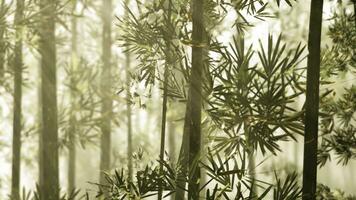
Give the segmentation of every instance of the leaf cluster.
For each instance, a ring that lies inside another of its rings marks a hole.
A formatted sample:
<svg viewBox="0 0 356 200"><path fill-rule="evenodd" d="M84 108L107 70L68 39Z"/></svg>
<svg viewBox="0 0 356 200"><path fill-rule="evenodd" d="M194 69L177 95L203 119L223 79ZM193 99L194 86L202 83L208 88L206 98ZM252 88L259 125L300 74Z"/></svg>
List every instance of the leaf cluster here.
<svg viewBox="0 0 356 200"><path fill-rule="evenodd" d="M356 27L354 17L351 13L347 13L344 8L340 13L335 12L330 20L332 24L329 26L328 35L332 42L332 46L327 48L323 50L321 68L321 78L326 79L333 76L337 76L341 72L349 72L347 71L355 72L356 60Z"/></svg>
<svg viewBox="0 0 356 200"><path fill-rule="evenodd" d="M304 91L300 83L303 70L297 67L298 63L302 60L302 54L305 48L300 45L295 50L287 50L286 45L281 43L281 37L279 37L275 43L272 36L269 35L267 49L260 43L260 50L257 52L258 56L258 64L253 64L252 59L254 53L251 46L245 50L243 39L235 39L233 44L231 44L229 49L220 49L221 61L214 71L215 83L211 97L209 100L209 107L208 112L211 118L224 132L224 136L215 138L218 143L216 146L219 151L224 150L227 154L231 154L241 145L246 149L255 150L259 147L264 155L267 151L274 153L280 150L277 141L284 140L290 138L295 139L294 134L302 134L303 130L302 115L302 110L295 109L293 105L297 99Z"/></svg>
<svg viewBox="0 0 356 200"><path fill-rule="evenodd" d="M155 166L151 165L146 165L143 170L138 170L135 175L135 180L133 181L125 174L123 169L119 170L115 170L114 175L106 174L106 179L108 184L102 185L97 184L100 190L98 192L96 197L110 196L108 198L113 200L120 199L142 199L156 195L160 186L166 191L171 191L164 196L170 195L175 187L175 177L173 169L167 161L163 161L163 171L160 172L159 165ZM108 191L108 194L104 192L104 191Z"/></svg>
<svg viewBox="0 0 356 200"><path fill-rule="evenodd" d="M246 164L240 160L239 156L225 160L221 157L214 155L210 152L207 163L200 163L203 168L207 169L209 179L201 185L201 192L205 187L205 199L211 200L224 199L228 200L232 199L247 200L261 200L268 197L268 195L272 195L274 200L283 200L300 199L301 195L301 189L298 182L298 176L296 173L288 174L284 180L280 179L276 173L276 183L274 184L258 181L255 183L264 191L258 195L253 192L251 184L253 183L245 168ZM137 171L135 181L131 181L125 174L124 170L116 170L114 174L106 174L108 184L104 185L94 184L99 186L99 190L96 197L99 198L105 195L104 190L109 191L106 195L106 199L144 199L156 195L158 190L158 184L162 183L164 192L166 191L165 198L175 192L175 181L178 168L174 168L165 161L163 161L164 170L159 174L159 166L146 166L142 171Z"/></svg>
<svg viewBox="0 0 356 200"><path fill-rule="evenodd" d="M130 8L126 7L126 11L128 14L123 18L119 18L119 27L126 31L120 36L119 40L126 49L129 52L134 54L139 62L137 68L138 74L133 76L140 81L145 81L146 85L153 84L158 75L159 70L164 63L169 62L169 64L179 64L184 55L183 41L187 40L182 36L186 36L188 31L186 26L188 22L186 5L184 1L174 1L170 7L166 5L168 1L161 1L163 0L150 2L142 8L140 8L141 14L136 16ZM170 60L166 59L170 56Z"/></svg>
<svg viewBox="0 0 356 200"><path fill-rule="evenodd" d="M321 166L325 165L326 162L331 159L330 153L333 152L335 153L338 159L338 163L343 163L341 164L346 165L350 159L356 159L356 129L353 124L355 123L356 119L356 86L353 86L349 88L345 88L345 92L341 98L335 100L334 96L330 95L321 102L321 119L322 142L320 147L318 151L318 164Z"/></svg>
<svg viewBox="0 0 356 200"><path fill-rule="evenodd" d="M318 162L319 166L324 166L328 160L331 160L331 154L333 151L337 158L337 162L346 165L350 159L354 159L356 154L356 130L354 126L356 119L356 105L355 101L356 95L356 87L353 85L337 91L341 96L337 98L335 88L328 87L322 96L320 102L320 122L322 141L318 153ZM331 48L327 47L324 52L321 58L321 72L322 84L328 86L333 83L333 79L338 76L349 73L354 76L356 63L355 60L356 28L353 14L348 14L344 8L339 12L335 12L333 16L330 20L331 24L329 28L328 35L333 42Z"/></svg>
<svg viewBox="0 0 356 200"><path fill-rule="evenodd" d="M317 186L316 197L317 200L326 200L330 199L341 200L355 200L356 198L356 196L349 195L345 195L345 194L343 191L339 190L333 190L331 189L327 186L322 184L318 184Z"/></svg>
<svg viewBox="0 0 356 200"><path fill-rule="evenodd" d="M218 1L221 8L226 12L228 12L229 8L233 8L235 11L237 15L237 19L235 20L234 27L235 25L239 34L244 34L244 31L246 31L248 27L252 27L254 25L253 24L249 18L249 17L255 19L262 21L263 21L267 18L271 18L275 16L271 13L273 12L268 11L269 5L271 2L263 0L220 0L222 1ZM282 1L283 0L275 0L276 5L279 7ZM292 0L284 0L289 6L292 6Z"/></svg>

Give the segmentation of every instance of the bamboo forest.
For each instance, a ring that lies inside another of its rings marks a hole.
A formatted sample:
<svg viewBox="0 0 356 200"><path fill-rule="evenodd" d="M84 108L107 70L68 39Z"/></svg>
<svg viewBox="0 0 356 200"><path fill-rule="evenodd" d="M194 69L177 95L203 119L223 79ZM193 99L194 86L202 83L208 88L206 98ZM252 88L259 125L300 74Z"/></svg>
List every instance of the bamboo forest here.
<svg viewBox="0 0 356 200"><path fill-rule="evenodd" d="M200 200L356 200L356 0L0 0L0 200Z"/></svg>

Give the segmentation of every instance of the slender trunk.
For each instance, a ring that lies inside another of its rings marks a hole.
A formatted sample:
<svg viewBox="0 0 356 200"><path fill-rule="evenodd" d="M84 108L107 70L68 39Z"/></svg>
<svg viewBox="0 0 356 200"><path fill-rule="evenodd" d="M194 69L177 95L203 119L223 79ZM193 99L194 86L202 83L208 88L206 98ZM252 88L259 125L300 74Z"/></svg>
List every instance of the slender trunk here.
<svg viewBox="0 0 356 200"><path fill-rule="evenodd" d="M204 62L203 55L203 43L204 29L203 14L204 0L193 0L193 8L192 10L193 24L192 41L193 39L192 56L192 64L190 82L191 93L191 97L189 102L191 111L191 127L189 131L189 170L190 174L188 185L188 199L199 199L200 172L198 164L200 158L201 138L201 119L202 97L202 74Z"/></svg>
<svg viewBox="0 0 356 200"><path fill-rule="evenodd" d="M100 184L106 184L105 174L102 172L107 172L110 170L111 138L111 125L112 109L111 76L111 35L112 1L110 0L103 0L102 13L103 26L102 39L102 52L103 68L101 74L101 83L102 101L101 116L102 114L101 131L101 151L100 172L101 170L100 179Z"/></svg>
<svg viewBox="0 0 356 200"><path fill-rule="evenodd" d="M131 102L130 83L131 85L130 66L131 61L130 58L130 54L128 53L126 53L126 78L126 98L127 98L126 102L127 112L127 136L128 144L127 149L128 169L128 176L130 181L132 181L133 168L132 153L133 155L132 144L132 115L131 106Z"/></svg>
<svg viewBox="0 0 356 200"><path fill-rule="evenodd" d="M37 113L38 141L38 185L41 186L44 184L43 177L43 168L42 155L41 155L43 150L42 137L43 130L42 111L42 82L41 78L38 78L37 81L37 98L38 96L37 103ZM42 73L41 64L38 67L37 76L40 77ZM39 190L39 194L42 195L40 191Z"/></svg>
<svg viewBox="0 0 356 200"><path fill-rule="evenodd" d="M14 105L13 128L13 134L12 157L12 180L11 197L15 200L20 200L20 193L19 195L20 187L21 151L21 131L22 127L21 123L21 119L22 89L22 68L23 64L22 53L22 29L21 25L23 17L24 4L23 0L17 0L15 17L14 22L16 30L16 39L14 51Z"/></svg>
<svg viewBox="0 0 356 200"><path fill-rule="evenodd" d="M163 171L163 167L165 148L166 128L167 105L168 99L168 81L169 69L172 63L171 61L170 48L170 37L169 33L166 37L166 43L167 47L166 52L166 63L164 71L163 92L163 102L162 109L161 130L160 152L159 159L160 157L160 172L162 175ZM171 22L171 8L172 4L171 0L168 0L168 5L167 20L170 25ZM162 182L159 183L158 194L158 200L162 200Z"/></svg>
<svg viewBox="0 0 356 200"><path fill-rule="evenodd" d="M2 83L4 77L5 71L5 47L4 40L5 42L4 33L4 28L1 28L0 31L0 83ZM0 6L2 6L1 4Z"/></svg>
<svg viewBox="0 0 356 200"><path fill-rule="evenodd" d="M248 147L247 155L248 153L248 169L251 180L251 188L250 197L251 199L256 197L257 196L256 177L256 172L255 167L256 169L255 160L255 155L258 153L254 151L253 143L251 142L249 137L251 133L250 134L251 126L249 120L246 120L244 124L244 131L245 133L248 146L247 149ZM245 89L244 87L246 96L247 96L248 92L249 92L246 87ZM250 110L249 114L252 116L252 110Z"/></svg>
<svg viewBox="0 0 356 200"><path fill-rule="evenodd" d="M183 135L182 142L177 162L177 166L176 185L176 190L174 198L176 200L184 200L185 191L186 185L187 180L186 180L188 164L189 144L189 134L191 127L191 113L190 104L187 104L186 107L184 122ZM190 102L190 90L192 89L189 89L189 94L187 103L188 102Z"/></svg>
<svg viewBox="0 0 356 200"><path fill-rule="evenodd" d="M246 120L244 124L244 132L246 136L247 146L247 152L248 166L248 170L250 177L251 181L250 190L250 197L248 198L254 199L257 194L256 180L255 171L256 166L255 165L255 158L254 156L256 155L254 150L252 142L250 140L250 124L248 120ZM248 90L247 92L247 88L243 88L245 89L245 93L247 96ZM252 115L252 111L250 111L249 114Z"/></svg>
<svg viewBox="0 0 356 200"><path fill-rule="evenodd" d="M176 131L175 133L176 126L174 122L170 120L168 120L167 124L169 132L168 133L168 151L170 158L170 163L174 168L174 166L176 162L176 135L175 137ZM170 198L172 200L174 200L174 195L171 195Z"/></svg>
<svg viewBox="0 0 356 200"><path fill-rule="evenodd" d="M211 92L212 78L210 72L209 65L209 61L210 41L209 34L206 29L204 32L203 39L203 43L206 44L203 49L203 62L204 60L202 75L202 85L203 95L202 97L205 102L208 97L210 90ZM208 158L204 155L208 152L206 151L206 147L209 141L208 141L207 133L209 128L207 124L204 124L206 125L202 127L201 140L201 145L200 149L201 153L201 162L202 162L206 163L207 159ZM203 189L200 191L205 195L207 187L203 188L202 187L204 186L206 182L208 177L206 172L204 168L201 168L200 186L199 187Z"/></svg>
<svg viewBox="0 0 356 200"><path fill-rule="evenodd" d="M164 72L163 92L163 98L161 126L161 134L160 149L160 153L159 157L160 161L160 173L163 173L163 167L165 148L166 128L166 120L167 108L168 94L167 96L168 90L167 86L168 78L168 69L170 64L166 64ZM161 200L162 198L162 183L159 184L158 199Z"/></svg>
<svg viewBox="0 0 356 200"><path fill-rule="evenodd" d="M168 152L170 157L170 161L173 165L176 161L176 140L175 131L176 127L175 122L174 122L170 120L167 122L168 130L169 130L168 135L168 143L169 147Z"/></svg>
<svg viewBox="0 0 356 200"><path fill-rule="evenodd" d="M70 122L69 120L70 125L69 130L69 144L68 151L69 149L68 166L68 181L68 194L69 194L74 191L76 183L75 178L76 180L76 154L75 137L76 129L75 125L76 121L74 114L72 113L70 117Z"/></svg>
<svg viewBox="0 0 356 200"><path fill-rule="evenodd" d="M311 4L308 46L309 51L307 67L307 78L305 110L305 129L303 175L303 200L311 200L315 199L316 186L317 182L317 159L318 137L318 121L319 99L319 90L320 68L320 50L321 38L322 20L323 0L312 0Z"/></svg>
<svg viewBox="0 0 356 200"><path fill-rule="evenodd" d="M174 122L170 120L169 119L167 123L168 129L168 151L170 162L173 166L173 168L176 161L176 140L175 131L176 127ZM170 199L174 200L174 195L171 195Z"/></svg>
<svg viewBox="0 0 356 200"><path fill-rule="evenodd" d="M130 91L131 79L130 69L131 61L131 56L129 51L126 51L125 55L126 59L125 67L126 77L126 96L127 120L127 137L128 143L127 147L128 171L128 176L130 181L132 181L133 169L133 165L132 156L133 152L132 147L132 119L131 100L131 95ZM128 14L129 14L127 10L125 10L125 17L128 18ZM126 0L124 4L129 5L130 0Z"/></svg>
<svg viewBox="0 0 356 200"><path fill-rule="evenodd" d="M5 73L5 45L3 41L4 41L3 34L4 36L4 30L2 29L0 29L0 83L1 83L5 80L3 80Z"/></svg>
<svg viewBox="0 0 356 200"><path fill-rule="evenodd" d="M42 119L43 125L41 138L42 142L41 160L43 167L42 175L43 177L43 182L40 187L41 189L42 197L47 200L59 200L59 180L58 157L58 135L57 112L56 78L56 57L55 34L56 3L55 0L40 0L40 7L42 16L40 32L40 52L42 56L41 64L42 96Z"/></svg>
<svg viewBox="0 0 356 200"><path fill-rule="evenodd" d="M177 185L175 197L176 200L183 200L184 198L187 170L187 163L189 166L188 195L188 199L199 199L200 169L198 166L201 146L201 119L202 97L202 75L204 59L203 53L204 45L203 43L204 39L203 8L204 0L192 0L193 31L192 36L193 43L192 52L192 66L189 87L189 92L185 115L183 136L181 148L177 165L177 178L176 183Z"/></svg>
<svg viewBox="0 0 356 200"><path fill-rule="evenodd" d="M72 108L70 113L69 126L69 146L68 151L69 149L68 168L68 194L69 194L74 191L76 182L75 183L76 171L76 149L75 142L76 124L76 120L75 113L73 109L75 108L75 92L71 88L70 94L71 102L71 106ZM73 71L77 71L78 52L77 47L77 20L76 16L72 16L71 22L72 26L71 28L72 30L72 42L71 40L72 49L71 66ZM77 1L75 1L77 0L73 1L73 14L75 13ZM71 75L70 80L71 78L70 83L73 89L74 86L75 87L73 78Z"/></svg>
<svg viewBox="0 0 356 200"><path fill-rule="evenodd" d="M208 138L206 134L208 132L205 132L205 128L209 128L207 127L202 127L201 145L200 152L201 150L201 162L206 163L208 162L208 160L206 156L207 151L206 145L207 147L207 138ZM205 185L207 182L209 178L207 174L207 171L203 168L201 168L201 175L200 179L199 188L201 188L201 193L205 196L207 188ZM203 187L205 188L202 188Z"/></svg>
<svg viewBox="0 0 356 200"><path fill-rule="evenodd" d="M40 78L39 78L37 84L37 95L38 99L37 110L37 114L38 140L38 185L40 186L44 184L43 177L43 167L42 156L41 156L43 149L42 139L42 135L43 131L42 132L43 127L42 116L42 90L41 92L42 82ZM42 72L40 65L38 68L38 77L40 77Z"/></svg>
<svg viewBox="0 0 356 200"><path fill-rule="evenodd" d="M0 83L2 83L4 77L5 71L5 55L6 51L5 42L5 27L1 27L0 30ZM7 2L5 0L1 0L0 6L0 10L3 11L5 11L7 8L5 3ZM6 15L1 18L0 19L0 24L6 24Z"/></svg>
<svg viewBox="0 0 356 200"><path fill-rule="evenodd" d="M252 194L251 198L253 198L257 196L256 178L256 172L255 167L256 169L255 160L255 155L257 155L253 153L253 150L251 154L250 152L248 155L248 167L251 180L251 194Z"/></svg>

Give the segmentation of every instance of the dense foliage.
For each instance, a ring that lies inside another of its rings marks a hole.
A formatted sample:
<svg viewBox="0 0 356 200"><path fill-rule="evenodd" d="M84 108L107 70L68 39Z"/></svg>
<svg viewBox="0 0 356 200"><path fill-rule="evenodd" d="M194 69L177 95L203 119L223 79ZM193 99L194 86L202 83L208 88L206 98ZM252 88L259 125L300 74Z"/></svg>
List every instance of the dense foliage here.
<svg viewBox="0 0 356 200"><path fill-rule="evenodd" d="M242 200L247 199L256 200L269 199L280 200L311 199L356 199L342 191L347 183L339 186L322 176L312 181L320 182L311 197L306 196L301 177L313 169L306 167L300 170L298 157L291 163L290 158L302 152L298 145L309 145L314 141L318 146L303 155L305 159L317 154L317 162L310 164L337 177L344 172L329 168L335 162L345 169L352 168L356 158L356 33L356 1L325 1L331 10L330 16L324 13L321 33L306 30L303 15L313 18L311 12L302 1L282 0L152 0L101 1L81 0L62 1L53 0L0 0L0 141L0 152L4 159L0 161L0 168L4 167L6 175L0 174L0 195L4 193L9 200L139 199L166 198L178 200L199 198L208 200L229 199ZM321 60L320 69L320 85L310 85L310 59ZM318 140L304 141L300 139L311 135L306 118L313 114ZM320 102L305 100L311 86L319 92ZM321 38L321 46L311 48L315 35ZM310 105L319 106L319 112L307 113ZM310 56L313 49L321 50L321 56ZM286 23L294 27L286 29Z"/></svg>

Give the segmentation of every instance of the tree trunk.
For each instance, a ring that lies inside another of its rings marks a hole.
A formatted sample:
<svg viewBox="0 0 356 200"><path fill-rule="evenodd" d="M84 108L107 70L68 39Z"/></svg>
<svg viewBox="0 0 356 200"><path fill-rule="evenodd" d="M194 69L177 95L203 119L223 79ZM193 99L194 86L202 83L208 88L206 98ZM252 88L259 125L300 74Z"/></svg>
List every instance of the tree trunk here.
<svg viewBox="0 0 356 200"><path fill-rule="evenodd" d="M43 177L43 168L42 155L41 155L43 150L42 137L42 132L43 134L42 128L43 130L42 113L42 92L41 90L42 86L42 82L40 78L39 78L37 84L37 96L38 94L37 114L38 140L38 185L41 186L44 184ZM38 77L40 77L42 72L41 67L38 67Z"/></svg>
<svg viewBox="0 0 356 200"><path fill-rule="evenodd" d="M168 131L168 153L170 161L170 164L174 167L175 167L176 159L176 133L175 131L176 127L175 123L172 119L167 121ZM176 195L171 195L170 198L172 200L174 200L175 196Z"/></svg>
<svg viewBox="0 0 356 200"><path fill-rule="evenodd" d="M169 129L168 136L168 143L169 147L168 152L170 157L170 161L173 165L176 161L176 143L175 128L176 130L175 122L171 121L168 121L168 131Z"/></svg>
<svg viewBox="0 0 356 200"><path fill-rule="evenodd" d="M320 52L321 36L322 20L323 0L312 0L311 4L308 46L309 51L307 67L307 77L305 111L305 129L303 175L303 200L311 200L315 199L316 186L317 182L317 159L318 137L318 122L319 100L319 90L320 68Z"/></svg>
<svg viewBox="0 0 356 200"><path fill-rule="evenodd" d="M170 34L168 34L165 39L166 39L166 43L167 47L166 52L166 63L164 71L163 90L163 98L161 126L161 134L160 149L160 153L159 157L161 162L160 165L160 173L163 173L163 167L165 148L166 128L167 109L168 95L168 83L169 69L172 63L171 58L170 47L170 43L171 37L170 39ZM168 0L168 6L167 11L168 9L167 15L167 19L168 23L171 23L171 8L172 4L171 0ZM158 200L162 200L162 183L159 183Z"/></svg>
<svg viewBox="0 0 356 200"><path fill-rule="evenodd" d="M102 133L101 138L101 145L100 178L100 184L106 184L105 174L102 172L107 172L110 170L111 138L111 128L112 106L112 97L111 81L112 77L111 72L111 36L112 2L111 0L104 0L102 8L103 29L102 36L102 46L103 50L102 52L103 68L101 74L101 88L102 100L101 117L102 115L101 130Z"/></svg>
<svg viewBox="0 0 356 200"><path fill-rule="evenodd" d="M4 27L0 28L0 83L1 83L5 80L3 80L5 72L5 56L6 52L5 39L5 28L7 27ZM0 7L1 11L5 11L6 13L7 8L6 2L5 0L1 0ZM0 23L1 24L6 24L6 14L0 20L2 20Z"/></svg>
<svg viewBox="0 0 356 200"><path fill-rule="evenodd" d="M251 135L250 130L251 130L251 126L249 120L245 120L244 125L244 133L246 137L247 145L247 149L248 169L248 174L250 175L251 183L250 187L251 187L250 193L250 197L248 197L252 199L256 196L257 196L256 177L255 172L256 174L255 167L256 169L255 161L255 157L257 154L254 149L253 144L251 141L249 136ZM244 92L247 97L248 92L249 92L245 86L244 91ZM252 110L250 110L249 113L252 117Z"/></svg>
<svg viewBox="0 0 356 200"><path fill-rule="evenodd" d="M125 55L126 59L125 67L126 79L126 96L127 120L127 137L128 143L127 148L127 152L128 166L127 164L128 170L128 176L130 181L132 181L133 169L133 165L132 156L133 152L132 147L132 120L131 101L131 95L130 91L131 79L130 69L131 61L131 56L129 51L126 51ZM129 16L128 17L129 13L125 8L125 17L128 18ZM130 0L126 0L124 4L129 5Z"/></svg>
<svg viewBox="0 0 356 200"><path fill-rule="evenodd" d="M201 119L202 97L202 75L204 64L204 43L203 45L204 38L203 7L204 0L192 0L193 31L192 36L193 43L192 52L192 64L188 98L185 115L183 136L181 148L178 161L177 162L177 175L175 200L183 200L184 198L187 170L187 163L189 166L189 174L191 174L188 181L188 199L199 199L200 169L198 166L201 146Z"/></svg>
<svg viewBox="0 0 356 200"><path fill-rule="evenodd" d="M71 103L71 108L69 123L69 144L68 151L69 149L68 168L68 194L69 194L74 191L76 182L75 183L76 171L76 149L75 142L76 144L75 138L76 130L76 119L75 112L72 110L75 108L75 104L76 100L75 93L72 88L75 87L74 82L72 75L71 75L70 79L71 89L70 93ZM76 16L72 16L71 22L72 28L71 26L72 32L72 39L71 43L72 49L71 66L72 70L76 72L77 70L78 61L77 38L77 20ZM73 1L73 15L75 14L77 1L75 1L77 0Z"/></svg>
<svg viewBox="0 0 356 200"><path fill-rule="evenodd" d="M204 65L203 52L204 43L203 45L204 28L203 15L204 0L193 0L193 10L192 8L193 26L192 39L193 43L192 52L192 64L190 82L191 93L191 97L189 102L191 111L191 121L189 122L191 127L189 131L189 171L191 175L189 178L188 187L188 199L199 199L200 171L198 164L200 158L201 140L201 119L202 97L202 73Z"/></svg>
<svg viewBox="0 0 356 200"><path fill-rule="evenodd" d="M4 82L3 81L4 76L5 72L5 46L4 42L5 40L4 36L5 38L4 28L1 28L0 31L0 83ZM2 1L0 7L4 6L4 2L6 1Z"/></svg>
<svg viewBox="0 0 356 200"><path fill-rule="evenodd" d="M159 157L161 162L160 165L160 173L163 173L163 165L165 149L166 128L166 122L167 108L168 94L167 96L168 90L167 86L168 78L168 72L170 64L171 63L167 64L166 64L164 72L163 92L163 101L162 110L161 129L161 134L160 149L160 153ZM158 194L158 199L161 200L162 198L162 186L160 182Z"/></svg>
<svg viewBox="0 0 356 200"><path fill-rule="evenodd" d="M191 113L190 104L187 104L186 107L184 122L183 133L182 142L177 162L176 189L174 199L177 200L184 200L185 191L186 183L186 178L188 165L189 157L188 159L189 151L189 135L191 127ZM189 88L188 97L188 101L186 102L190 102L190 93L191 88Z"/></svg>
<svg viewBox="0 0 356 200"><path fill-rule="evenodd" d="M255 167L256 169L255 161L255 157L257 153L254 153L252 150L252 153L248 153L248 167L251 180L251 193L249 194L252 194L251 198L253 198L257 196L256 178L256 172Z"/></svg>
<svg viewBox="0 0 356 200"><path fill-rule="evenodd" d="M130 67L131 60L130 59L130 54L127 52L125 56L126 56L126 68L125 66L126 74L126 98L127 116L127 136L128 144L127 149L128 169L128 176L130 181L132 181L133 168L132 153L133 155L132 144L132 118L131 103L131 99L130 86L131 82Z"/></svg>
<svg viewBox="0 0 356 200"><path fill-rule="evenodd" d="M40 187L42 196L46 200L59 200L59 181L58 158L58 135L57 112L56 78L56 58L55 35L56 2L55 0L40 0L40 8L42 12L42 18L40 26L40 52L42 56L41 62L42 100L42 121L43 123L41 139L42 144L41 159L43 170L39 173L42 173L43 181Z"/></svg>
<svg viewBox="0 0 356 200"><path fill-rule="evenodd" d="M16 30L16 39L14 51L14 101L13 132L12 158L12 180L11 197L15 200L20 200L20 195L19 193L20 189L21 155L21 132L22 128L21 119L22 112L21 108L22 100L22 69L23 65L22 52L22 27L21 22L23 18L24 2L23 0L17 0L15 17L14 22Z"/></svg>
<svg viewBox="0 0 356 200"><path fill-rule="evenodd" d="M251 185L250 197L248 197L252 199L255 198L257 196L256 177L256 172L255 167L256 169L255 160L255 156L257 156L257 151L256 153L252 142L250 139L251 131L250 133L251 128L251 124L250 124L249 120L245 120L244 125L244 133L246 136L247 146L248 152L247 150L248 165L248 169L251 180ZM244 87L244 92L246 97L247 96L249 91L247 87ZM249 113L252 117L253 113L253 110L249 110ZM245 39L243 38L242 38L243 40Z"/></svg>

